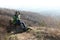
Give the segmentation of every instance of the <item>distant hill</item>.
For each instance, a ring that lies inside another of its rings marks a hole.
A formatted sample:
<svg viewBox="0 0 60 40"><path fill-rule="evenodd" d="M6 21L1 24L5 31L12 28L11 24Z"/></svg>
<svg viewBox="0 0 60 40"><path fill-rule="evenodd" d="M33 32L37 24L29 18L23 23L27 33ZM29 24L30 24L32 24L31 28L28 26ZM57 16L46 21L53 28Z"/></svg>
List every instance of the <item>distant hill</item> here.
<svg viewBox="0 0 60 40"><path fill-rule="evenodd" d="M49 16L44 16L40 14L32 12L27 11L29 12L25 11L20 11L21 15L21 21L25 22L27 26L52 26L50 27L54 26L54 27L59 25L56 24L58 24L56 20L53 20L55 19ZM16 10L10 9L0 8L0 25L5 25L5 26L9 24L9 21L15 13L15 11L18 11Z"/></svg>

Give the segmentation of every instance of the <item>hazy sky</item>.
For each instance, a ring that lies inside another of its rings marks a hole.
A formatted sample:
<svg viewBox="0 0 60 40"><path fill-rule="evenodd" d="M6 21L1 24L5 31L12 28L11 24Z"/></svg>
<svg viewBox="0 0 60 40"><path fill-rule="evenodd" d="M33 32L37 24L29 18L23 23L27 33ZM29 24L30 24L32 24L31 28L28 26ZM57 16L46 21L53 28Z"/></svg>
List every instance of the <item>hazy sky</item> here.
<svg viewBox="0 0 60 40"><path fill-rule="evenodd" d="M58 12L59 10L60 12L60 0L0 0L0 7L5 8L7 8L18 9L22 10L35 11L36 12L47 11L52 10L50 11L54 10Z"/></svg>

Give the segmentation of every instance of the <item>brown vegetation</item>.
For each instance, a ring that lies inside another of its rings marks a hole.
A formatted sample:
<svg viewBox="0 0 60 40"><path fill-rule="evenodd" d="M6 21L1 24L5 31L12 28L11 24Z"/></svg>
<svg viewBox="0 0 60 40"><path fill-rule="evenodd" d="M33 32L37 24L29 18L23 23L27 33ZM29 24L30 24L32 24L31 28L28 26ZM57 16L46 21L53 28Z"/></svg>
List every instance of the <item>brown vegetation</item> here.
<svg viewBox="0 0 60 40"><path fill-rule="evenodd" d="M53 20L55 19L49 16L44 16L37 13L32 12L20 11L21 15L21 21L26 22L24 23L28 26L26 27L30 27L32 30L33 31L28 31L24 33L20 34L16 34L16 36L17 36L19 40L60 40L60 36L59 25L60 27L59 23L60 25L59 21L55 20ZM4 34L3 36L3 33L6 33L4 28L9 25L9 21L12 17L14 14L16 10L14 10L4 9L0 8L0 34L1 36L0 37L3 37L6 35ZM0 39L1 39L2 38L0 38ZM3 40L4 40L4 39L3 38Z"/></svg>

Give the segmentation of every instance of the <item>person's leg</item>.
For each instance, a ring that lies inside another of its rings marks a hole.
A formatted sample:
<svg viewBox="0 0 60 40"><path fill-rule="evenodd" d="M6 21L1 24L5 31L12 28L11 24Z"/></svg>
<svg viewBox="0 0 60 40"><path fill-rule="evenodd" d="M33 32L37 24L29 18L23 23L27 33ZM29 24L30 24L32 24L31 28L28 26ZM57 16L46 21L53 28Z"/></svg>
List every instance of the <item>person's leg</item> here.
<svg viewBox="0 0 60 40"><path fill-rule="evenodd" d="M16 24L19 25L20 25L20 20L17 20Z"/></svg>
<svg viewBox="0 0 60 40"><path fill-rule="evenodd" d="M24 23L22 22L23 27L25 28L26 27Z"/></svg>
<svg viewBox="0 0 60 40"><path fill-rule="evenodd" d="M23 22L22 21L22 26L24 31L28 30L27 29L27 28Z"/></svg>

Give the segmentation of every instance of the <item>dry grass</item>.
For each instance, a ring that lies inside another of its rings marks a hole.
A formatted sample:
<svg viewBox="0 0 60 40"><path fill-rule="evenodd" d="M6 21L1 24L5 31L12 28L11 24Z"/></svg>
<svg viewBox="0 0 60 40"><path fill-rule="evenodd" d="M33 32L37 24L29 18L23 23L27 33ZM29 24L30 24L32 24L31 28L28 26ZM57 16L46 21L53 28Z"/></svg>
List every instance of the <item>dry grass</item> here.
<svg viewBox="0 0 60 40"><path fill-rule="evenodd" d="M60 29L57 28L55 28L57 26L57 27L60 26L60 25L58 25L59 22L56 21L54 21L54 19L48 16L47 18L46 16L40 15L39 14L34 14L33 12L25 12L25 11L21 11L21 19L22 19L22 21L24 21L26 23L26 25L28 25L28 26L33 26L29 28L33 29L32 31L26 32L21 34L11 35L10 34L6 34L5 29L4 28L1 28L2 25L5 25L3 27L7 26L9 24L9 21L15 12L15 10L4 9L0 10L0 40L9 40L9 38L11 38L11 40L60 40ZM40 27L37 27L37 26L40 26ZM45 26L44 28L43 26ZM50 28L52 26L52 28ZM3 14L1 15L1 14ZM46 27L46 26L48 26ZM17 38L15 39L15 38ZM8 20L9 19L9 20ZM42 26L42 27L41 26ZM53 28L54 27L54 28Z"/></svg>
<svg viewBox="0 0 60 40"><path fill-rule="evenodd" d="M10 40L8 39L13 40L60 40L60 29L52 28L40 27L30 27L32 30L31 31L18 34L13 35L15 34L10 35L12 34L7 34L6 36L6 34L3 34L3 38L4 36L5 35L5 39L4 38L1 39L5 40Z"/></svg>

